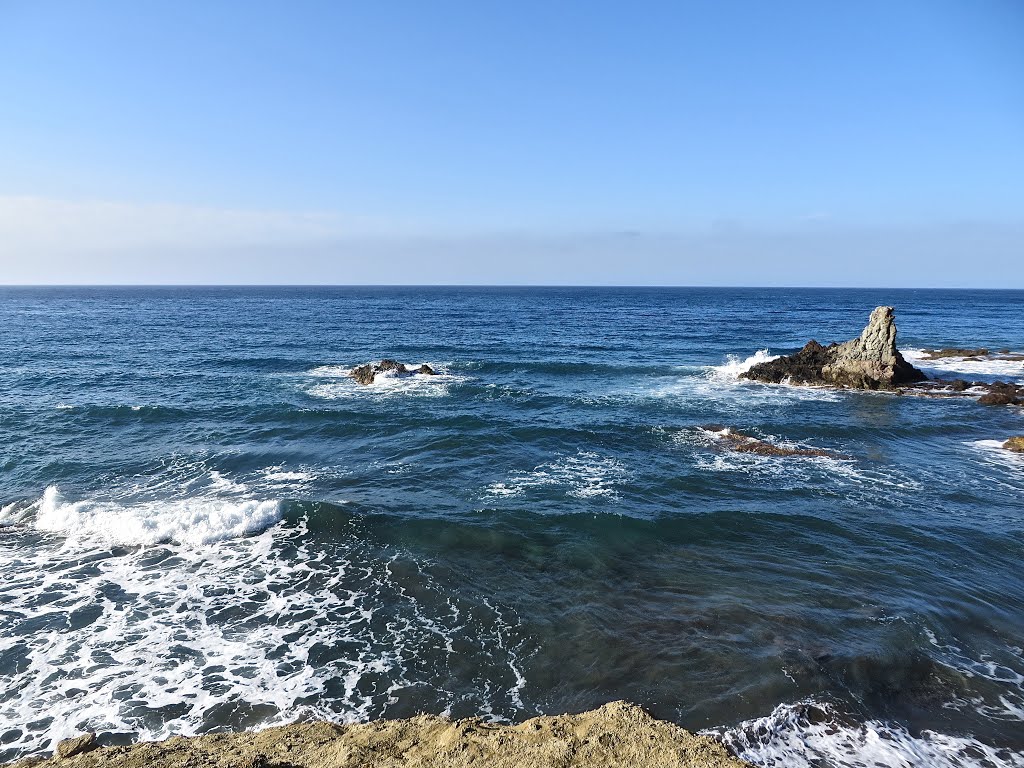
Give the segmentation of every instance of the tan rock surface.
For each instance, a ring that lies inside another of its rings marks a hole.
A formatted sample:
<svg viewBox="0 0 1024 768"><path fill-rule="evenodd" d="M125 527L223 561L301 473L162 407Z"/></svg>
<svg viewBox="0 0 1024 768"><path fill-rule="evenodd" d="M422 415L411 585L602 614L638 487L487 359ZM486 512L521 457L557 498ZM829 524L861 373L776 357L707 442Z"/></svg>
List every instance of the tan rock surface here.
<svg viewBox="0 0 1024 768"><path fill-rule="evenodd" d="M580 768L749 768L748 764L730 756L724 747L708 737L694 735L673 724L653 718L637 706L616 701L584 714L539 717L514 726L488 724L476 719L454 721L426 714L405 720L381 721L347 726L324 723L298 724L251 733L221 734L192 738L176 737L163 742L104 748L69 758L33 763L52 768Z"/></svg>

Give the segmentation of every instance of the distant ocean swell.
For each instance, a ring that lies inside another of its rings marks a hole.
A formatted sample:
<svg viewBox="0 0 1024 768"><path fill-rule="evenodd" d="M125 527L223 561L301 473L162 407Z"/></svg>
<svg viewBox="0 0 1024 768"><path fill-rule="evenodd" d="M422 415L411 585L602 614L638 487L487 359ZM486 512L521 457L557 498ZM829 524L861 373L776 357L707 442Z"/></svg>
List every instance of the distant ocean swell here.
<svg viewBox="0 0 1024 768"><path fill-rule="evenodd" d="M313 717L342 721L433 712L515 721L534 714L588 709L615 698L627 698L694 730L706 730L758 766L1024 766L1024 586L1018 566L1024 550L1024 461L1000 447L1007 434L1024 433L1024 415L974 402L759 385L738 378L750 366L790 350L810 333L771 303L814 308L826 331L858 327L864 307L887 301L912 309L901 331L907 356L936 375L1024 381L1024 366L1014 360L927 359L922 350L949 343L1024 348L1024 330L1005 327L1021 308L1017 294L907 296L782 292L759 298L740 292L537 293L529 298L558 312L523 311L520 300L453 290L393 297L380 293L231 294L223 305L200 293L121 298L132 322L85 294L58 306L23 292L2 305L0 423L9 438L0 459L0 761L38 752L84 729L98 730L108 742L254 727ZM351 367L388 353L436 367L438 377L384 378L365 388L349 378ZM798 454L778 457L729 450L732 430ZM708 336L706 318L718 311L769 319ZM585 310L595 325L558 326L554 319ZM458 324L439 314L440 297L460 308ZM952 310L970 338L948 338ZM43 305L26 325L17 302ZM265 332L242 320L266 317ZM622 308L643 307L642 322Z"/></svg>

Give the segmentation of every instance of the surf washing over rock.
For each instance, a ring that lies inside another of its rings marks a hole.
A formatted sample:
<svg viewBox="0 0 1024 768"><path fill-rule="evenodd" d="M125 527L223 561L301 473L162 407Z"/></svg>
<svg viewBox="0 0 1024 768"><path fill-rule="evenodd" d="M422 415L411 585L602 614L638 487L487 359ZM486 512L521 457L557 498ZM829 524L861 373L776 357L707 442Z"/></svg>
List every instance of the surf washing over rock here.
<svg viewBox="0 0 1024 768"><path fill-rule="evenodd" d="M841 344L833 343L826 347L814 340L810 341L797 353L754 365L742 375L743 378L765 382L831 386L873 390L894 389L902 385L923 381L927 378L925 374L907 362L896 347L895 310L890 306L879 306L871 313L868 323L859 337Z"/></svg>

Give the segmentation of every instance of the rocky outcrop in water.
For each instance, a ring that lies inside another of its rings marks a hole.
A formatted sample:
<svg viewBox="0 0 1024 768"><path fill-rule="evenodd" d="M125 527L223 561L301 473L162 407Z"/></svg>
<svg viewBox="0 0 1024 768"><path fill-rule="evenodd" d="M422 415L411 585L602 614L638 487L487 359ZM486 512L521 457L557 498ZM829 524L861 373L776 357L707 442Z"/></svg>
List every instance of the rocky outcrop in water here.
<svg viewBox="0 0 1024 768"><path fill-rule="evenodd" d="M991 405L1020 405L1024 404L1024 388L1011 383L999 382L992 384L984 385L989 390L979 398L978 402L982 404Z"/></svg>
<svg viewBox="0 0 1024 768"><path fill-rule="evenodd" d="M963 360L976 362L986 360L995 360L1019 362L1024 361L1024 354L1011 353L1009 349L1001 349L993 353L987 348L942 348L940 349L926 349L922 350L924 360L936 360L948 358L962 358Z"/></svg>
<svg viewBox="0 0 1024 768"><path fill-rule="evenodd" d="M775 444L719 425L706 425L703 429L714 434L719 446L734 452L776 457L817 457L846 458L825 449L793 447Z"/></svg>
<svg viewBox="0 0 1024 768"><path fill-rule="evenodd" d="M879 306L872 312L867 325L859 337L843 343L824 346L813 340L797 353L753 366L741 377L761 382L843 387L876 390L897 388L901 385L922 381L928 377L903 359L896 346L896 330L893 307Z"/></svg>
<svg viewBox="0 0 1024 768"><path fill-rule="evenodd" d="M597 768L753 768L748 764L731 756L724 746L707 736L693 734L669 722L657 720L638 707L624 702L615 702L583 714L537 717L517 725L499 725L478 719L456 720L430 715L352 725L338 725L321 722L289 725L260 731L189 738L176 737L162 742L109 747L72 757L43 761L32 759L15 764L19 768L38 766L69 768Z"/></svg>
<svg viewBox="0 0 1024 768"><path fill-rule="evenodd" d="M383 359L378 363L360 365L353 369L350 374L357 383L363 385L373 384L377 375L382 374L401 377L417 375L436 375L435 371L427 364L423 364L418 368L411 369L407 366L392 359Z"/></svg>
<svg viewBox="0 0 1024 768"><path fill-rule="evenodd" d="M1006 442L1004 442L1002 447L1007 450L1020 453L1024 453L1024 436L1017 436L1009 438Z"/></svg>

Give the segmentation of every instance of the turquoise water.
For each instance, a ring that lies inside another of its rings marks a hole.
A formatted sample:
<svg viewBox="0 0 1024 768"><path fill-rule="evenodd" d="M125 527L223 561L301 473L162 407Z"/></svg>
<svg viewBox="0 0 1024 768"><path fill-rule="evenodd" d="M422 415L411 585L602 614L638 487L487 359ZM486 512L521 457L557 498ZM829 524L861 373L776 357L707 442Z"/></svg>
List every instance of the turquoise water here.
<svg viewBox="0 0 1024 768"><path fill-rule="evenodd" d="M515 721L540 713L580 711L623 697L694 730L708 729L759 765L1024 765L1024 460L999 449L999 441L1024 431L1022 409L890 394L822 391L740 382L737 374L757 358L857 335L874 305L895 305L901 350L956 345L1024 350L1024 292L732 289L228 288L18 288L0 294L0 761L51 748L54 740L91 728L107 743L325 717L341 721L428 711ZM725 451L710 424L731 427L773 442L833 450L837 457L764 457ZM383 356L435 366L443 374L356 386L347 369ZM951 360L925 371L935 375L1024 381L1024 363Z"/></svg>

